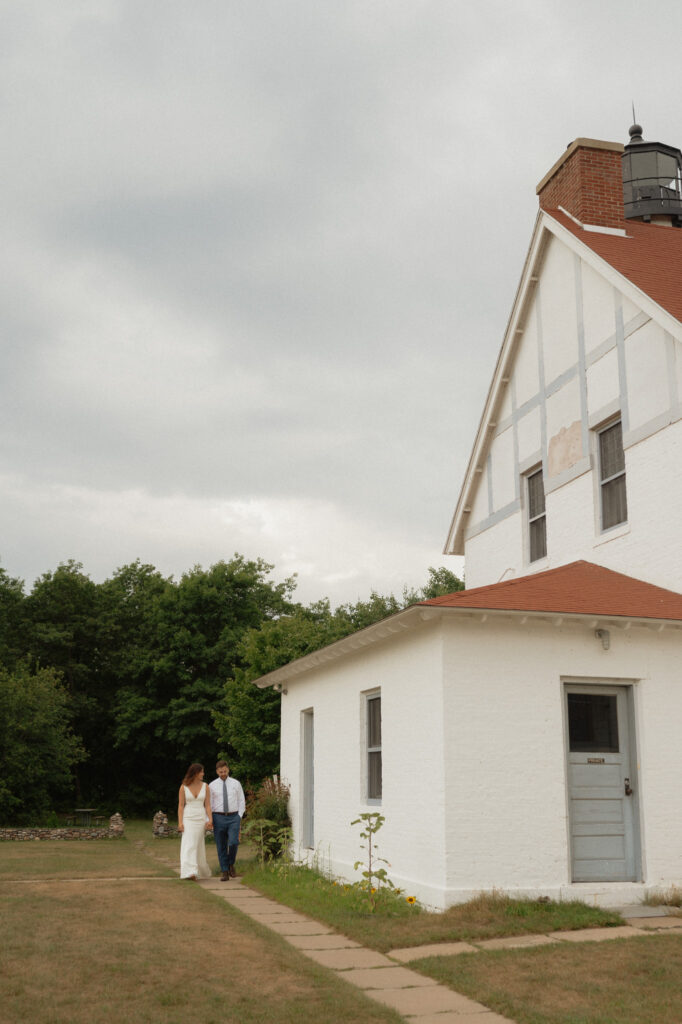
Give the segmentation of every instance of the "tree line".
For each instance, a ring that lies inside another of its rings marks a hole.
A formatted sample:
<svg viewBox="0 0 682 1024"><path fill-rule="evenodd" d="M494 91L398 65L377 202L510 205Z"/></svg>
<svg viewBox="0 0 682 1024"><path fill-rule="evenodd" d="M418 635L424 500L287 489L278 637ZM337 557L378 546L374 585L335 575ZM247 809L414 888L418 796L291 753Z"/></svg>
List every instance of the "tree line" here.
<svg viewBox="0 0 682 1024"><path fill-rule="evenodd" d="M37 823L53 811L83 806L97 807L102 814L118 809L126 816L173 809L180 779L188 763L198 760L210 768L218 755L229 759L235 776L252 785L279 768L279 694L252 686L252 680L418 601L463 588L463 583L447 569L429 569L427 583L420 589L404 590L401 599L372 592L367 600L332 608L328 599L304 605L294 600L295 577L275 582L270 563L237 555L205 569L198 565L176 580L139 561L122 567L101 584L93 582L78 562L68 561L39 577L27 594L23 581L10 577L0 566L0 823Z"/></svg>

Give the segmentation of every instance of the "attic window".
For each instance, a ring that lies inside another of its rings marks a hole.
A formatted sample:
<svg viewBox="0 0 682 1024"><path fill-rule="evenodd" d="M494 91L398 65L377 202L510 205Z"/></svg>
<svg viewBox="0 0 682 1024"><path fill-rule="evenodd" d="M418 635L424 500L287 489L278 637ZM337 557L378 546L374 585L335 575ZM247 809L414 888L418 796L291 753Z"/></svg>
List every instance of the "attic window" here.
<svg viewBox="0 0 682 1024"><path fill-rule="evenodd" d="M601 527L603 531L627 521L627 503L625 477L625 462L622 435L622 423L617 421L598 433L601 506Z"/></svg>
<svg viewBox="0 0 682 1024"><path fill-rule="evenodd" d="M529 546L529 561L534 562L547 556L545 496L542 468L527 477L528 510Z"/></svg>

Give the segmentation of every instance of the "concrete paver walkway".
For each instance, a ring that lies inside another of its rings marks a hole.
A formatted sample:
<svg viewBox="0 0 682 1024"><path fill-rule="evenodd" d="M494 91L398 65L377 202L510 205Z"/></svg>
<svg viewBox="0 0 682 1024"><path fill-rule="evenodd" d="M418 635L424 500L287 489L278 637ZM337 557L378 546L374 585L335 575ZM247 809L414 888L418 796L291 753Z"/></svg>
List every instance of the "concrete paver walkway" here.
<svg viewBox="0 0 682 1024"><path fill-rule="evenodd" d="M276 932L303 954L323 967L339 972L339 976L362 989L370 998L394 1009L413 1024L514 1024L510 1020L495 1013L484 1006L404 966L413 960L436 955L455 955L479 951L520 948L551 944L600 941L637 936L657 930L682 930L682 917L665 917L663 908L620 908L627 924L613 928L595 928L572 932L556 932L546 935L524 935L473 942L448 942L393 950L385 955L366 948L303 914L286 907L244 886L239 877L222 884L216 877L198 883L256 921Z"/></svg>

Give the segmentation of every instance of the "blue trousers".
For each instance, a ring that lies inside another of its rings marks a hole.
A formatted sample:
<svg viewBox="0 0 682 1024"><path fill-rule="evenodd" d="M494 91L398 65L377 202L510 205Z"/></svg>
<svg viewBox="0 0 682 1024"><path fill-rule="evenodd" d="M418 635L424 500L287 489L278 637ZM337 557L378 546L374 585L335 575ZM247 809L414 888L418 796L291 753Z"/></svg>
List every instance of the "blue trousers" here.
<svg viewBox="0 0 682 1024"><path fill-rule="evenodd" d="M226 872L235 862L239 844L239 836L241 819L237 811L226 815L213 812L212 818L214 835L221 871Z"/></svg>

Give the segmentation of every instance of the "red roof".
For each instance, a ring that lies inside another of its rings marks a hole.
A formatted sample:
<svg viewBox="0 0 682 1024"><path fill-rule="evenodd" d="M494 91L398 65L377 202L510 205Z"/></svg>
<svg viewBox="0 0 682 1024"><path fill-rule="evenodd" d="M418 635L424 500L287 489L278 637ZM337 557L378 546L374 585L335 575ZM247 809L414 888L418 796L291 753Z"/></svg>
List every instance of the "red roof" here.
<svg viewBox="0 0 682 1024"><path fill-rule="evenodd" d="M492 585L461 591L425 601L419 604L443 607L585 615L682 621L682 595L585 561L577 561L552 570L512 579Z"/></svg>
<svg viewBox="0 0 682 1024"><path fill-rule="evenodd" d="M626 232L625 236L605 234L597 231L586 231L558 209L546 212L635 285L678 320L682 321L682 229L668 227L631 220L623 220L622 227Z"/></svg>

